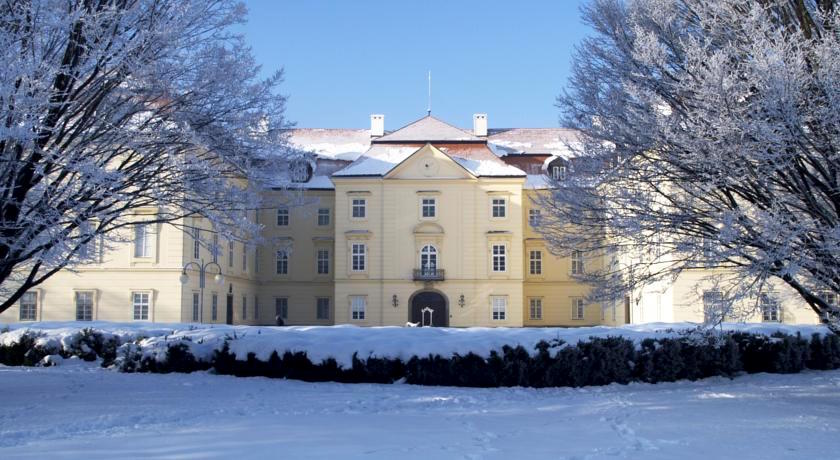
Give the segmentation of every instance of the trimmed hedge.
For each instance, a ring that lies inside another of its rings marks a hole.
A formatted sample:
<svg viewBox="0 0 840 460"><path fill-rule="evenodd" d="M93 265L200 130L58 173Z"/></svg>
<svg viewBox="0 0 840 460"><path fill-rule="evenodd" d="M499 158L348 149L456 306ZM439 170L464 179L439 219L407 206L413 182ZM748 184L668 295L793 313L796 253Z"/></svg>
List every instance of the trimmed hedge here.
<svg viewBox="0 0 840 460"><path fill-rule="evenodd" d="M693 380L714 376L732 377L742 372L795 373L807 369L823 370L840 368L840 336L814 334L809 340L797 335L779 333L769 336L737 332L722 334L689 334L676 337L643 339L638 345L623 337L591 338L573 345L560 341L540 342L533 353L521 346L506 346L485 358L473 353L444 357L437 355L410 358L405 362L396 358L359 357L354 354L351 368L341 368L333 358L314 364L304 352L273 352L265 362L250 352L245 360L237 360L226 343L208 361L196 360L185 340L172 340L163 359L143 356L138 340L124 344L87 329L57 353L64 357L76 356L89 361L101 358L103 366L113 366L124 372L146 372L161 373L211 370L219 374L293 379L313 382L378 383L404 382L414 384L477 387L573 387L635 382L667 382L685 379ZM37 335L24 334L17 343L0 347L0 363L8 365L37 365L46 356L57 351L40 349L36 344Z"/></svg>

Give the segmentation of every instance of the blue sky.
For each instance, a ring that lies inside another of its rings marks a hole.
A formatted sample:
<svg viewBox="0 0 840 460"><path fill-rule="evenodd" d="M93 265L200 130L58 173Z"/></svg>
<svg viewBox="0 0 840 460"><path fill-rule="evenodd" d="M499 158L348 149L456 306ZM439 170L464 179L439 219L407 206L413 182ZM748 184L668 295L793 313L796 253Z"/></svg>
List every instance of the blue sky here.
<svg viewBox="0 0 840 460"><path fill-rule="evenodd" d="M300 127L363 128L368 126L370 113L385 113L386 129L394 129L425 115L427 100L427 70L432 71L432 114L458 126L471 127L473 112L487 112L490 127L557 127L559 112L552 104L566 83L572 49L588 31L580 20L579 6L584 0L531 1L511 2L463 0L459 1L305 1L245 0L250 12L244 34L266 74L281 67L286 70L283 92L290 97L286 116Z"/></svg>

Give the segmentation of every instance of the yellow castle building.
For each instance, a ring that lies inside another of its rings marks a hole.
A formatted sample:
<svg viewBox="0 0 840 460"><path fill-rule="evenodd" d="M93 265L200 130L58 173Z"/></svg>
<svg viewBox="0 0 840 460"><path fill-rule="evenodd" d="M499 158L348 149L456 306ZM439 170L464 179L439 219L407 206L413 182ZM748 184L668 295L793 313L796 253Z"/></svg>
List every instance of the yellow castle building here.
<svg viewBox="0 0 840 460"><path fill-rule="evenodd" d="M299 183L300 191L271 190L264 192L276 208L260 210L253 217L263 225L263 241L257 248L221 240L202 219L186 219L187 233L168 225L134 226L130 242L108 250L95 247L97 261L60 272L22 298L18 306L0 314L0 322L55 320L96 320L252 324L329 325L334 324L452 326L576 326L658 321L701 321L715 296L696 287L703 284L701 273L689 273L667 286L652 286L612 304L587 302L588 287L575 277L604 263L575 252L568 259L553 256L536 230L541 211L533 202L534 194L550 186L549 178L562 179L568 164L568 145L575 142L575 132L564 129L488 129L486 114L474 114L472 131L458 128L429 115L388 133L382 115L371 115L371 129L294 129L289 140L298 148L314 153L316 160ZM780 296L750 320L813 323L818 319L797 298L779 286Z"/></svg>

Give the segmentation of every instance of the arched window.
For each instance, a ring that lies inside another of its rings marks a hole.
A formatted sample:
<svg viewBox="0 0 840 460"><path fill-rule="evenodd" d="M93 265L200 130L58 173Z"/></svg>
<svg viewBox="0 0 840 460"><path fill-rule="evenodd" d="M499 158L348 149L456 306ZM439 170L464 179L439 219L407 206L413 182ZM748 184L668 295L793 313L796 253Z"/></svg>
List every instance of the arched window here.
<svg viewBox="0 0 840 460"><path fill-rule="evenodd" d="M430 245L425 245L422 249L420 254L421 270L424 275L434 275L437 269L437 250L434 246Z"/></svg>

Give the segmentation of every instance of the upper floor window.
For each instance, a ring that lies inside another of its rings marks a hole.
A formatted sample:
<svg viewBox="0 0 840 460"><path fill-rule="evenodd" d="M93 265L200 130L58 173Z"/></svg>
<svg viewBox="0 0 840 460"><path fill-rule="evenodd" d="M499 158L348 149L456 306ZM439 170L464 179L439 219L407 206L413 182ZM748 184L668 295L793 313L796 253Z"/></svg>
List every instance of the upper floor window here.
<svg viewBox="0 0 840 460"><path fill-rule="evenodd" d="M529 270L530 275L538 275L542 274L542 252L538 250L530 250Z"/></svg>
<svg viewBox="0 0 840 460"><path fill-rule="evenodd" d="M150 296L150 292L133 292L132 297L133 319L136 320L142 320L144 321L149 319Z"/></svg>
<svg viewBox="0 0 840 460"><path fill-rule="evenodd" d="M96 256L96 242L95 237L91 234L93 225L89 222L83 222L79 227L79 231L82 238L89 237L88 241L80 245L78 249L78 256L81 260L90 262L94 260Z"/></svg>
<svg viewBox="0 0 840 460"><path fill-rule="evenodd" d="M503 244L494 244L492 247L492 272L506 272L506 246Z"/></svg>
<svg viewBox="0 0 840 460"><path fill-rule="evenodd" d="M94 293L91 291L78 291L75 293L76 313L76 321L92 321L93 299Z"/></svg>
<svg viewBox="0 0 840 460"><path fill-rule="evenodd" d="M193 255L194 259L200 259L200 228L193 228Z"/></svg>
<svg viewBox="0 0 840 460"><path fill-rule="evenodd" d="M26 292L21 296L19 303L19 321L36 321L37 317L37 292Z"/></svg>
<svg viewBox="0 0 840 460"><path fill-rule="evenodd" d="M366 296L351 296L351 319L356 320L364 320L366 312Z"/></svg>
<svg viewBox="0 0 840 460"><path fill-rule="evenodd" d="M529 225L533 227L537 227L540 223L541 217L541 210L537 209L530 209L529 212Z"/></svg>
<svg viewBox="0 0 840 460"><path fill-rule="evenodd" d="M421 198L421 216L424 218L432 218L436 217L436 198Z"/></svg>
<svg viewBox="0 0 840 460"><path fill-rule="evenodd" d="M289 212L288 208L278 208L277 213L276 222L277 226L289 226Z"/></svg>
<svg viewBox="0 0 840 460"><path fill-rule="evenodd" d="M276 252L276 274L284 275L288 274L288 267L289 263L288 252L285 250L280 250Z"/></svg>
<svg viewBox="0 0 840 460"><path fill-rule="evenodd" d="M317 226L326 226L330 225L330 208L319 208L317 218Z"/></svg>
<svg viewBox="0 0 840 460"><path fill-rule="evenodd" d="M584 274L584 260L582 251L574 250L571 255L571 274Z"/></svg>
<svg viewBox="0 0 840 460"><path fill-rule="evenodd" d="M234 264L234 241L229 241L228 244L228 267L232 268Z"/></svg>
<svg viewBox="0 0 840 460"><path fill-rule="evenodd" d="M425 275L430 275L434 274L437 269L437 265L438 251L433 245L427 245L422 248L420 256L421 271Z"/></svg>
<svg viewBox="0 0 840 460"><path fill-rule="evenodd" d="M366 199L360 198L354 198L352 200L352 204L351 217L357 219L361 219L366 217Z"/></svg>
<svg viewBox="0 0 840 460"><path fill-rule="evenodd" d="M506 215L506 198L492 198L491 203L491 216L494 218L504 218Z"/></svg>
<svg viewBox="0 0 840 460"><path fill-rule="evenodd" d="M325 249L317 250L316 262L317 274L329 274L329 250Z"/></svg>
<svg viewBox="0 0 840 460"><path fill-rule="evenodd" d="M155 237L153 224L139 224L134 226L134 256L140 258L148 258L153 257L154 253Z"/></svg>
<svg viewBox="0 0 840 460"><path fill-rule="evenodd" d="M218 262L218 256L221 249L220 250L219 242L219 238L217 233L214 233L212 239L212 247L210 248L212 256L212 261L216 263Z"/></svg>
<svg viewBox="0 0 840 460"><path fill-rule="evenodd" d="M583 320L585 313L585 306L584 299L579 297L571 298L571 312L573 320Z"/></svg>
<svg viewBox="0 0 840 460"><path fill-rule="evenodd" d="M366 267L366 245L362 243L353 243L351 249L351 271L365 271Z"/></svg>
<svg viewBox="0 0 840 460"><path fill-rule="evenodd" d="M506 320L506 315L507 297L503 296L494 296L491 298L492 306L492 320Z"/></svg>

